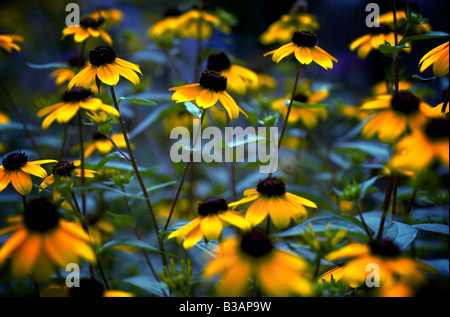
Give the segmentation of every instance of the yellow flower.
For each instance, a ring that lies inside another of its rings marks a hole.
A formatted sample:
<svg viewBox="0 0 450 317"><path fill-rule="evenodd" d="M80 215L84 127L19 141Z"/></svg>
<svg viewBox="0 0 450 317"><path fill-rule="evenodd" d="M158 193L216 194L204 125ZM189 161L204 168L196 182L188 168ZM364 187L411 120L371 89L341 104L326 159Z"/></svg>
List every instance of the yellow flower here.
<svg viewBox="0 0 450 317"><path fill-rule="evenodd" d="M2 160L2 164L0 167L0 192L4 190L8 185L11 182L14 188L22 195L27 195L31 192L33 184L30 175L33 175L44 179L47 175L47 171L40 166L42 164L57 162L56 160L41 160L29 162L27 156L23 153L19 151L8 155Z"/></svg>
<svg viewBox="0 0 450 317"><path fill-rule="evenodd" d="M413 93L406 91L401 91L396 95L378 95L374 99L363 104L359 109L367 111L375 111L376 113L367 121L362 129L362 135L366 138L370 138L377 134L381 142L391 143L398 139L402 134L408 132L408 129L413 129L417 128L425 121L427 117L438 117L443 116L438 108L433 108L418 98Z"/></svg>
<svg viewBox="0 0 450 317"><path fill-rule="evenodd" d="M235 226L244 231L250 230L250 225L247 221L244 216L236 212L228 210L228 205L224 199L212 197L204 200L198 206L198 212L199 216L181 228L171 233L167 239L176 238L178 243L183 242L183 247L187 249L191 248L204 237L206 241L217 240L221 235L224 225L230 224Z"/></svg>
<svg viewBox="0 0 450 317"><path fill-rule="evenodd" d="M434 74L439 77L443 77L449 73L449 41L433 49L423 56L419 63L420 71L421 73L430 66L433 65L432 69Z"/></svg>
<svg viewBox="0 0 450 317"><path fill-rule="evenodd" d="M269 74L260 72L256 72L256 73L258 77L258 82L255 84L250 84L249 88L253 91L260 91L273 90L277 87L277 83L275 78L270 75Z"/></svg>
<svg viewBox="0 0 450 317"><path fill-rule="evenodd" d="M249 189L244 192L245 198L233 203L229 204L231 208L245 203L252 202L245 214L247 218L253 226L258 226L268 215L275 226L280 229L286 228L290 223L292 219L297 223L307 218L307 211L304 206L318 208L314 202L296 195L286 192L285 184L280 180L276 178L267 178L258 182L257 189Z"/></svg>
<svg viewBox="0 0 450 317"><path fill-rule="evenodd" d="M102 25L105 21L103 18L95 19L91 17L85 17L80 20L80 26L69 26L63 29L62 34L63 32L63 39L69 35L74 35L74 42L83 42L90 37L95 38L100 38L104 40L107 44L112 45L112 40L109 34L102 29Z"/></svg>
<svg viewBox="0 0 450 317"><path fill-rule="evenodd" d="M10 122L10 119L8 115L0 111L0 124L4 124Z"/></svg>
<svg viewBox="0 0 450 317"><path fill-rule="evenodd" d="M240 108L226 90L227 86L227 79L219 74L209 71L203 72L199 83L189 84L177 87L170 88L169 91L175 91L170 100L176 100L176 103L191 101L195 101L196 105L200 108L205 109L212 107L219 101L228 113L228 114L231 119L235 119L239 117L239 113L241 112L246 116L245 112Z"/></svg>
<svg viewBox="0 0 450 317"><path fill-rule="evenodd" d="M180 12L176 9L170 9L165 12L165 17L161 20L149 27L147 31L147 35L154 41L158 43L165 40L171 40L178 35L178 29Z"/></svg>
<svg viewBox="0 0 450 317"><path fill-rule="evenodd" d="M254 229L251 231L243 234L241 238L229 238L225 240L219 245L218 252L218 257L212 260L207 266L204 273L207 278L211 278L218 274L220 277L217 288L218 296L225 296L229 297L244 296L249 292L250 280L254 282L258 288L264 295L277 297L296 296L311 296L313 293L313 287L311 281L311 270L307 263L301 258L290 253L274 248L269 238L263 233Z"/></svg>
<svg viewBox="0 0 450 317"><path fill-rule="evenodd" d="M317 40L315 34L308 31L303 31L301 32L295 32L290 43L286 44L275 50L265 53L264 56L273 54L272 58L274 62L278 63L287 56L294 54L297 60L302 64L308 65L312 62L314 62L326 69L333 69L333 61L338 63L337 59L316 45Z"/></svg>
<svg viewBox="0 0 450 317"><path fill-rule="evenodd" d="M411 134L401 139L396 146L396 151L391 160L391 164L394 168L399 169L415 170L416 171L424 169L436 160L445 165L449 169L449 123L447 118L443 117L429 119L417 129L413 129Z"/></svg>
<svg viewBox="0 0 450 317"><path fill-rule="evenodd" d="M337 109L338 113L343 116L349 119L355 119L358 121L362 121L371 115L366 111L361 111L359 108L352 105L347 105L343 104L345 105L339 105Z"/></svg>
<svg viewBox="0 0 450 317"><path fill-rule="evenodd" d="M99 151L103 155L108 154L116 148L114 146L107 136L99 132L95 132L93 135L93 140L84 143L85 153L85 157L91 156L95 151L95 150ZM119 148L126 148L126 143L124 137L122 133L118 133L110 136L110 137ZM78 146L73 147L72 151L79 149L79 144ZM131 144L132 148L135 146Z"/></svg>
<svg viewBox="0 0 450 317"><path fill-rule="evenodd" d="M116 297L132 297L136 296L132 293L119 290L106 290L102 283L95 279L80 278L79 282L79 286L73 286L69 288L65 285L57 285L53 284L48 286L48 287L40 293L41 297L68 297L81 298Z"/></svg>
<svg viewBox="0 0 450 317"><path fill-rule="evenodd" d="M219 30L227 34L231 31L228 25L223 24L217 17L203 10L199 10L195 8L178 17L178 30L177 34L182 38L196 38L200 40L208 39L211 35L214 28Z"/></svg>
<svg viewBox="0 0 450 317"><path fill-rule="evenodd" d="M180 198L177 203L173 212L171 219L179 219L188 220L194 218L195 216L190 199L186 198ZM158 216L167 218L169 216L172 205L172 200L169 200L160 202L154 207L157 212ZM194 205L200 203L200 200L194 202Z"/></svg>
<svg viewBox="0 0 450 317"><path fill-rule="evenodd" d="M22 42L23 42L23 37L19 36L20 35L6 34L2 34L4 35L0 35L0 49L4 51L9 54L11 53L13 49L19 52L21 51L21 48L13 41Z"/></svg>
<svg viewBox="0 0 450 317"><path fill-rule="evenodd" d="M75 86L87 88L92 85L97 78L105 84L112 86L117 85L120 75L133 83L137 86L140 82L139 76L136 73L142 74L137 64L134 64L117 57L115 52L110 46L100 46L90 52L88 66L79 72L68 84L69 89Z"/></svg>
<svg viewBox="0 0 450 317"><path fill-rule="evenodd" d="M50 75L51 78L55 78L55 83L56 85L60 85L66 82L71 80L76 74L76 69L79 67L85 66L85 62L84 59L80 59L79 56L73 56L75 57L71 57L68 61L62 63L67 65L67 67L61 68L59 68L53 71Z"/></svg>
<svg viewBox="0 0 450 317"><path fill-rule="evenodd" d="M299 106L293 104L288 121L290 123L294 123L301 121L304 126L310 129L318 125L319 120L324 120L328 118L328 111L324 108L310 108ZM319 103L329 95L329 91L325 90L321 90L312 92L310 89L311 84L309 80L304 80L300 86L296 91L296 95L294 97L294 101L296 101L313 105ZM288 107L283 102L290 100L291 96L287 96L286 98L278 99L273 102L272 109L276 110L280 110L280 112L285 118Z"/></svg>
<svg viewBox="0 0 450 317"><path fill-rule="evenodd" d="M96 256L89 243L89 237L79 224L69 222L61 218L56 206L44 198L39 198L29 202L23 214L9 219L10 226L0 230L0 236L12 233L11 237L6 241L0 250L0 264L3 264L8 257L12 256L12 274L17 278L26 278L31 273L38 282L45 282L49 280L52 274L57 267L65 268L70 263L76 263L80 264L81 257L91 263L96 263Z"/></svg>
<svg viewBox="0 0 450 317"><path fill-rule="evenodd" d="M393 11L384 13L377 18L375 18L375 22L384 24L388 25L393 29L394 25L393 21ZM420 23L422 24L417 24L413 26L413 29L414 33L428 33L432 31L432 29L429 23ZM400 28L406 25L406 15L404 11L396 11L397 27Z"/></svg>
<svg viewBox="0 0 450 317"><path fill-rule="evenodd" d="M91 98L92 92L87 89L75 87L70 90L65 92L62 97L62 102L41 109L37 114L39 118L46 116L42 123L42 129L45 130L56 120L61 124L68 123L80 110L84 110L88 112L104 112L111 116L120 116L119 112L114 107L104 104L99 98Z"/></svg>
<svg viewBox="0 0 450 317"><path fill-rule="evenodd" d="M333 262L339 259L348 259L346 263L341 267L330 271L322 275L318 280L323 280L330 282L332 274L334 280L341 280L347 283L350 287L355 288L363 286L366 281L366 277L374 271L371 269L367 270L367 265L377 265L379 270L379 285L381 290L381 294L388 292L401 283L409 288L410 292L424 284L427 281L423 271L429 271L432 269L420 262L401 255L399 249L392 241L384 239L373 240L369 245L355 243L349 244L338 250L329 253L325 258L326 261Z"/></svg>
<svg viewBox="0 0 450 317"><path fill-rule="evenodd" d="M236 65L233 65L225 54L221 52L222 53L213 54L209 56L207 66L207 70L215 72L222 76L227 78L227 87L231 91L241 95L244 95L249 87L252 86L258 85L258 77L256 73L244 67Z"/></svg>
<svg viewBox="0 0 450 317"><path fill-rule="evenodd" d="M113 25L118 23L122 20L123 16L123 12L117 9L105 8L100 8L87 16L95 20L104 19L106 24L107 23Z"/></svg>
<svg viewBox="0 0 450 317"><path fill-rule="evenodd" d="M378 50L380 45L385 44L386 41L391 45L395 45L395 35L393 31L386 25L381 24L379 27L373 27L369 28L369 33L362 36L356 39L350 43L349 48L352 51L357 50L357 54L360 59L365 59L372 50ZM402 49L408 53L411 51L411 47ZM403 37L402 35L397 35L398 41L401 41Z"/></svg>
<svg viewBox="0 0 450 317"><path fill-rule="evenodd" d="M70 181L73 176L78 177L82 177L81 168L76 168L80 166L81 162L80 160L76 160L72 162L64 161L59 161L52 169L52 174L46 177L38 187L45 188L55 183L55 179L60 180L66 182ZM100 174L98 172L88 169L84 169L84 177L89 178L94 178L96 174ZM62 198L62 194L55 189L57 188L53 188L53 200L57 201ZM70 204L64 201L61 205L62 208L70 210L71 209ZM43 191L39 188L39 192Z"/></svg>
<svg viewBox="0 0 450 317"><path fill-rule="evenodd" d="M260 35L259 40L262 44L268 45L277 42L283 44L289 42L292 38L295 32L299 30L318 30L320 27L316 16L305 12L290 14L285 14L280 17L280 19L272 23L264 33Z"/></svg>
<svg viewBox="0 0 450 317"><path fill-rule="evenodd" d="M110 236L115 232L115 228L112 222L109 220L107 218L95 215L87 215L88 225L88 229L90 238L93 245L100 247L109 240Z"/></svg>
<svg viewBox="0 0 450 317"><path fill-rule="evenodd" d="M382 95L390 93L394 90L394 84L392 83L390 88L386 83L386 81L381 81L377 83L372 87L372 95L376 96L377 95ZM403 80L399 81L399 90L411 90L413 83L409 81L408 81Z"/></svg>

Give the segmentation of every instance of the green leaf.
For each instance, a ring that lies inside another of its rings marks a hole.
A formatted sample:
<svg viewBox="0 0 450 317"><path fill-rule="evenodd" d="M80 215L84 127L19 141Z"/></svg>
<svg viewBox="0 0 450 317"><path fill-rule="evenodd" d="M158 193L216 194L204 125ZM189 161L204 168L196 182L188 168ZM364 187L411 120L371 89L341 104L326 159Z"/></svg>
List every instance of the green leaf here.
<svg viewBox="0 0 450 317"><path fill-rule="evenodd" d="M145 105L149 105L153 106L158 104L156 102L147 99L141 98L136 98L120 97L118 101L118 103L119 103L124 100L125 100L132 103L137 104Z"/></svg>
<svg viewBox="0 0 450 317"><path fill-rule="evenodd" d="M186 110L195 116L199 118L201 118L202 112L202 110L198 107L192 103L190 102L184 102L184 104L186 108Z"/></svg>
<svg viewBox="0 0 450 317"><path fill-rule="evenodd" d="M134 221L134 217L130 215L127 214L127 215L118 214L111 212L107 210L106 209L106 213L111 216L117 219L130 225L133 225Z"/></svg>
<svg viewBox="0 0 450 317"><path fill-rule="evenodd" d="M107 136L108 136L110 131L112 130L112 125L111 127L110 121L108 121L98 126L97 130L101 133Z"/></svg>
<svg viewBox="0 0 450 317"><path fill-rule="evenodd" d="M413 42L414 41L428 39L445 38L449 36L449 34L444 32L438 31L434 31L424 34L413 35L403 38L399 43L399 45L401 45L405 43Z"/></svg>
<svg viewBox="0 0 450 317"><path fill-rule="evenodd" d="M63 63L59 63L55 62L56 63L40 64L27 63L27 66L34 69L49 69L58 68L56 69L62 68L71 69L71 67L67 64Z"/></svg>
<svg viewBox="0 0 450 317"><path fill-rule="evenodd" d="M355 141L351 142L336 142L334 145L335 148L348 149L356 149L368 154L383 161L387 161L390 156L389 151L389 147L387 144L383 144L378 142L364 141Z"/></svg>
<svg viewBox="0 0 450 317"><path fill-rule="evenodd" d="M294 100L293 99L292 105L297 107L310 108L314 109L325 108L329 106L326 104L310 104L301 102ZM288 99L284 101L283 104L289 106L290 100L291 99Z"/></svg>
<svg viewBox="0 0 450 317"><path fill-rule="evenodd" d="M390 45L387 41L386 43L379 46L379 51L386 56L393 57L394 57L402 50L406 48L411 48L403 44L402 45L394 46Z"/></svg>
<svg viewBox="0 0 450 317"><path fill-rule="evenodd" d="M123 156L118 152L112 152L101 159L97 164L94 169L96 171L105 166L107 162L111 160Z"/></svg>
<svg viewBox="0 0 450 317"><path fill-rule="evenodd" d="M449 225L436 223L424 223L420 224L412 225L417 229L427 231L444 234L449 235Z"/></svg>
<svg viewBox="0 0 450 317"><path fill-rule="evenodd" d="M139 289L137 291L142 290L156 296L160 297L164 297L164 288L167 292L167 285L162 282L158 282L150 277L146 275L138 275L136 276L128 277L122 280L115 280L111 281L111 284L116 285L122 285L129 286Z"/></svg>
<svg viewBox="0 0 450 317"><path fill-rule="evenodd" d="M321 216L323 217L318 217L307 220L293 227L281 232L271 235L271 237L283 238L294 237L302 234L305 230L309 231L308 225L310 222L312 226L315 233L322 233L326 232L329 224L331 224L331 230L336 231L342 229L346 230L348 236L359 240L363 242L367 242L369 238L367 236L363 228L361 223L357 220L350 221L344 218L335 216Z"/></svg>
<svg viewBox="0 0 450 317"><path fill-rule="evenodd" d="M411 77L416 79L424 83L430 83L434 81L437 77L438 76L434 76L429 78L424 78L416 74L414 75L411 76Z"/></svg>

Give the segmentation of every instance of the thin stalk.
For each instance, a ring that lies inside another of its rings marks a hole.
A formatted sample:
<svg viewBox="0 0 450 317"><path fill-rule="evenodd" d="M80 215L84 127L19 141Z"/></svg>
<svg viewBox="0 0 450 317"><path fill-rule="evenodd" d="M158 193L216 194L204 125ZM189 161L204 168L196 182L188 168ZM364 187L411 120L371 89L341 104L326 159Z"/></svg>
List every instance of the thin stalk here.
<svg viewBox="0 0 450 317"><path fill-rule="evenodd" d="M110 135L109 137L108 135L108 138L115 148L123 157L123 158L129 162L131 162L130 158L128 157L124 151L122 151L113 140Z"/></svg>
<svg viewBox="0 0 450 317"><path fill-rule="evenodd" d="M292 107L294 98L296 94L296 90L298 82L300 77L301 65L302 64L298 63L297 68L294 84L292 92L291 97L286 115L282 129L278 144L278 148L280 148L288 122L289 117ZM270 172L269 177L271 177L272 173L271 174Z"/></svg>
<svg viewBox="0 0 450 317"><path fill-rule="evenodd" d="M393 190L395 180L394 179L398 176L395 176L391 173L384 200L383 205L382 213L382 217L380 221L380 224L377 236L377 239L380 239L382 236L382 231L387 213L388 207L389 207L389 203Z"/></svg>
<svg viewBox="0 0 450 317"><path fill-rule="evenodd" d="M33 136L29 130L26 122L20 112L19 109L12 98L10 93L4 81L3 80L1 74L0 77L0 84L6 96L9 103L10 103L11 107L21 123L25 132L30 140L34 149L38 155L41 160L43 157L33 137Z"/></svg>
<svg viewBox="0 0 450 317"><path fill-rule="evenodd" d="M354 201L355 206L358 213L361 219L361 221L366 232L366 233L370 240L372 240L371 232L370 231L363 217L363 216L359 203L356 201Z"/></svg>
<svg viewBox="0 0 450 317"><path fill-rule="evenodd" d="M153 208L146 188L134 157L131 147L123 120L121 115L119 115L119 121L129 155L130 161L132 165L135 174L137 178L143 194L155 231L156 236L159 243L162 259L165 266L167 264L167 260L164 253L164 249L163 242L161 238L157 222ZM113 85L108 87L110 87L110 91L116 110L120 113L119 105L117 101Z"/></svg>
<svg viewBox="0 0 450 317"><path fill-rule="evenodd" d="M399 90L399 56L400 52L397 52L397 53L394 60L394 76L395 80L394 85L395 95L397 95ZM393 0L393 16L394 34L394 38L395 46L398 46L398 32L397 25L396 6L396 2L397 1Z"/></svg>
<svg viewBox="0 0 450 317"><path fill-rule="evenodd" d="M409 215L410 212L416 196L419 188L415 187L408 202L408 204L405 210L405 215Z"/></svg>
<svg viewBox="0 0 450 317"><path fill-rule="evenodd" d="M85 173L84 158L85 158L84 151L84 142L83 138L82 121L81 113L79 111L78 114L78 129L80 148L80 159L81 165L80 163L81 171L81 187L83 188L85 185ZM81 189L82 202L82 206L81 211L83 216L84 224L84 225L87 230L87 224L86 203L86 195L85 190Z"/></svg>
<svg viewBox="0 0 450 317"><path fill-rule="evenodd" d="M235 162L234 159L233 159L230 164L230 175L231 183L232 197L232 201L237 201L236 181L236 179ZM231 124L230 119L227 113L225 113L226 117L227 126L230 127Z"/></svg>
<svg viewBox="0 0 450 317"><path fill-rule="evenodd" d="M448 87L445 95L443 104L441 112L445 114L447 107L447 106L449 102L449 93L450 87ZM450 80L450 74L449 76L449 82Z"/></svg>
<svg viewBox="0 0 450 317"><path fill-rule="evenodd" d="M127 196L124 195L123 198L125 202L129 216L133 217L133 230L137 239L142 241L142 239L137 226L131 207L128 200ZM149 257L148 254L147 250L143 249L142 248L142 252L145 258L146 262L155 278L158 282L160 281L159 277L155 270L154 269ZM120 183L120 187L123 192L125 192L125 188L122 183L121 185Z"/></svg>
<svg viewBox="0 0 450 317"><path fill-rule="evenodd" d="M59 161L63 160L65 148L66 147L68 132L68 124L70 123L65 123L67 124L64 124L63 138L60 151L59 157Z"/></svg>
<svg viewBox="0 0 450 317"><path fill-rule="evenodd" d="M184 169L183 174L176 192L175 198L172 204L170 212L164 228L164 231L166 231L172 216L181 191L183 185L188 171L191 164L193 160L193 151L191 151L190 154L190 158L188 162L186 164ZM201 128L204 118L206 115L206 110L205 108L202 112L200 120L200 127L198 131L202 129ZM197 134L194 138L193 144L192 148L196 148L195 147L198 136Z"/></svg>

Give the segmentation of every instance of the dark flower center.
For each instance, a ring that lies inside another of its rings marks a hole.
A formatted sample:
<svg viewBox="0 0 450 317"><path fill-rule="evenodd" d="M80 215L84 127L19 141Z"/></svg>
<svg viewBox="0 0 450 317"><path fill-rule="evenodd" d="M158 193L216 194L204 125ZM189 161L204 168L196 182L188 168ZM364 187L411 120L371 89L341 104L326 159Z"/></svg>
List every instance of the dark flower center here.
<svg viewBox="0 0 450 317"><path fill-rule="evenodd" d="M271 251L273 247L271 242L269 238L261 231L254 229L251 231L243 234L242 237L240 246L242 251L248 255L256 258L257 257L263 256L267 254Z"/></svg>
<svg viewBox="0 0 450 317"><path fill-rule="evenodd" d="M19 151L8 155L6 158L3 158L2 163L3 166L6 171L15 171L19 170L24 166L26 165L28 161L28 157L23 153Z"/></svg>
<svg viewBox="0 0 450 317"><path fill-rule="evenodd" d="M60 215L55 205L45 198L39 198L32 200L28 203L23 216L24 222L27 228L33 231L41 232L45 232L56 227L59 223Z"/></svg>
<svg viewBox="0 0 450 317"><path fill-rule="evenodd" d="M85 29L89 28L96 29L105 21L104 18L101 17L97 20L94 19L90 17L86 17L80 20L80 26Z"/></svg>
<svg viewBox="0 0 450 317"><path fill-rule="evenodd" d="M220 212L227 211L228 209L228 205L226 201L222 198L211 197L202 201L198 206L198 214L203 217L210 215L216 215L220 213Z"/></svg>
<svg viewBox="0 0 450 317"><path fill-rule="evenodd" d="M276 178L266 178L265 180L259 181L257 187L257 191L263 195L270 197L275 196L281 196L285 194L286 192L285 184L280 180Z"/></svg>
<svg viewBox="0 0 450 317"><path fill-rule="evenodd" d="M164 17L173 17L180 16L181 14L181 13L177 8L173 7L168 9L167 9L164 14Z"/></svg>
<svg viewBox="0 0 450 317"><path fill-rule="evenodd" d="M369 245L371 249L372 253L378 255L395 257L400 255L400 251L398 247L390 240L384 239L377 239L372 241Z"/></svg>
<svg viewBox="0 0 450 317"><path fill-rule="evenodd" d="M107 136L102 133L97 131L98 132L93 133L92 138L97 141L98 140L107 140L108 138Z"/></svg>
<svg viewBox="0 0 450 317"><path fill-rule="evenodd" d="M56 174L60 176L61 177L71 177L75 168L75 167L73 162L64 161L60 161L53 167L52 172L54 174Z"/></svg>
<svg viewBox="0 0 450 317"><path fill-rule="evenodd" d="M94 279L80 279L80 282L79 287L71 287L69 290L69 297L82 297L86 298L91 297L102 297L104 293L104 286L98 281Z"/></svg>
<svg viewBox="0 0 450 317"><path fill-rule="evenodd" d="M400 92L392 97L391 101L391 105L394 110L403 114L408 115L412 114L418 111L420 106L420 102L418 98L414 95L412 93L403 91L404 92Z"/></svg>
<svg viewBox="0 0 450 317"><path fill-rule="evenodd" d="M207 69L211 71L220 72L226 69L230 68L231 65L230 61L226 55L222 52L220 53L214 54L209 56L208 60Z"/></svg>
<svg viewBox="0 0 450 317"><path fill-rule="evenodd" d="M375 35L384 34L389 34L391 31L388 25L380 24L380 26L378 27L371 27L368 29L368 33L371 34Z"/></svg>
<svg viewBox="0 0 450 317"><path fill-rule="evenodd" d="M201 76L200 81L200 85L204 88L210 89L215 91L217 92L226 90L227 84L227 78L222 76L219 74L215 72L209 71L204 71Z"/></svg>
<svg viewBox="0 0 450 317"><path fill-rule="evenodd" d="M85 100L91 96L92 96L92 93L90 89L86 89L79 87L75 87L70 90L65 92L62 97L61 99L65 102L79 102Z"/></svg>
<svg viewBox="0 0 450 317"><path fill-rule="evenodd" d="M99 66L104 64L111 63L116 59L116 55L114 50L111 47L107 46L100 46L95 49L90 51L89 56L89 60L92 65Z"/></svg>
<svg viewBox="0 0 450 317"><path fill-rule="evenodd" d="M292 39L292 42L298 46L314 47L315 46L317 41L317 37L315 33L312 33L308 31L303 31L299 32L295 32Z"/></svg>
<svg viewBox="0 0 450 317"><path fill-rule="evenodd" d="M306 103L308 101L308 97L302 94L296 94L294 98L293 99L294 101L303 102L301 103Z"/></svg>
<svg viewBox="0 0 450 317"><path fill-rule="evenodd" d="M425 126L424 130L425 134L430 141L439 141L448 140L449 138L449 128L448 121L447 119L439 118L433 118L428 121Z"/></svg>

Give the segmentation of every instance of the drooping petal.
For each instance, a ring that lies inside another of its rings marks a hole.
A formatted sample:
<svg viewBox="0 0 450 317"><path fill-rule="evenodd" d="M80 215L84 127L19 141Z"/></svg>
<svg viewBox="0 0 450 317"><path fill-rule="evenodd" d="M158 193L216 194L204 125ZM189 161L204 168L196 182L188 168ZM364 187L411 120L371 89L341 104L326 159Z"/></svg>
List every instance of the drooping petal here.
<svg viewBox="0 0 450 317"><path fill-rule="evenodd" d="M203 89L200 93L196 99L196 103L198 107L205 109L214 106L217 102L219 98L219 94L216 92L212 90L208 89Z"/></svg>
<svg viewBox="0 0 450 317"><path fill-rule="evenodd" d="M112 86L117 85L120 76L113 66L109 64L103 64L98 67L97 72L97 77L104 83L110 86Z"/></svg>
<svg viewBox="0 0 450 317"><path fill-rule="evenodd" d="M26 278L33 268L38 257L41 252L42 244L42 237L37 234L29 234L27 238L15 252L12 264L12 271L13 275L19 278Z"/></svg>
<svg viewBox="0 0 450 317"><path fill-rule="evenodd" d="M21 168L23 172L42 178L46 178L47 176L47 171L41 167L39 165L28 162L26 165Z"/></svg>
<svg viewBox="0 0 450 317"><path fill-rule="evenodd" d="M201 220L200 226L203 233L203 234L207 240L217 240L219 237L221 233L223 228L223 224L219 217L214 215L215 216L207 216L202 219Z"/></svg>
<svg viewBox="0 0 450 317"><path fill-rule="evenodd" d="M69 81L68 88L70 89L75 86L79 87L88 88L89 88L95 78L97 70L97 67L92 65L89 62L87 66L74 76L70 82Z"/></svg>
<svg viewBox="0 0 450 317"><path fill-rule="evenodd" d="M27 233L25 229L21 229L13 234L4 244L1 248L0 251L0 264L2 264L6 258L16 250L22 243L27 237Z"/></svg>
<svg viewBox="0 0 450 317"><path fill-rule="evenodd" d="M12 173L9 172L4 170L3 166L0 170L0 192L4 190L4 188L6 188L11 181L12 177Z"/></svg>
<svg viewBox="0 0 450 317"><path fill-rule="evenodd" d="M32 181L30 175L24 172L20 171L16 171L12 173L12 177L11 181L14 188L22 195L24 196L29 195L32 189Z"/></svg>

